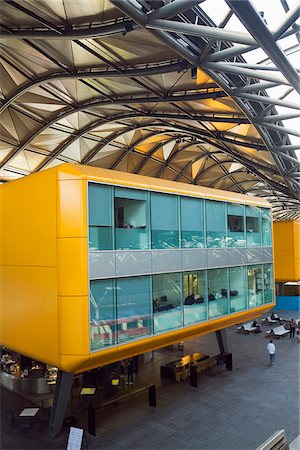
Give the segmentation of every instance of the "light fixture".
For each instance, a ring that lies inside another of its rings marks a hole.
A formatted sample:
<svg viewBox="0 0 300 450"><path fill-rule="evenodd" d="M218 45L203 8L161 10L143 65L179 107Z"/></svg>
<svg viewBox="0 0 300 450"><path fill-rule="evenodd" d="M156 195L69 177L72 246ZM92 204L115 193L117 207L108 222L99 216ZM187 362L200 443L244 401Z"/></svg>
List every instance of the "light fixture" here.
<svg viewBox="0 0 300 450"><path fill-rule="evenodd" d="M191 77L192 79L196 79L197 77L197 67L192 67L191 70Z"/></svg>

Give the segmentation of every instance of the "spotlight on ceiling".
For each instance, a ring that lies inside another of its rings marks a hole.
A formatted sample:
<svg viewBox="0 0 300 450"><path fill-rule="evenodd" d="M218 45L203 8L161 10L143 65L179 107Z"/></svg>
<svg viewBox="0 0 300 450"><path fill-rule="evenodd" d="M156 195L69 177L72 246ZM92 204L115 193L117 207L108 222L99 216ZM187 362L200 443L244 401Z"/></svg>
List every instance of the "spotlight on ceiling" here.
<svg viewBox="0 0 300 450"><path fill-rule="evenodd" d="M179 68L178 72L187 72L188 70L188 65L189 65L187 61L185 60L183 60L179 62Z"/></svg>
<svg viewBox="0 0 300 450"><path fill-rule="evenodd" d="M192 79L196 79L197 77L197 67L192 67L191 70L191 77Z"/></svg>

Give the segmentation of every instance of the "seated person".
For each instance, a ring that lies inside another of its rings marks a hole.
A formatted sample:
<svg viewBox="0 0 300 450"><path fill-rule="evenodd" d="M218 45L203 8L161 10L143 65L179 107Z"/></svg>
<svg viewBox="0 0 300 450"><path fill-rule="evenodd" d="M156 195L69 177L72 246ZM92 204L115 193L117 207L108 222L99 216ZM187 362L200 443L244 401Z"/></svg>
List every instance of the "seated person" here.
<svg viewBox="0 0 300 450"><path fill-rule="evenodd" d="M184 303L186 305L191 305L195 303L195 295L193 294L189 295L188 295L185 300Z"/></svg>
<svg viewBox="0 0 300 450"><path fill-rule="evenodd" d="M254 332L256 333L261 331L261 327L260 326L256 320L254 320L252 324L252 327L255 327L256 329Z"/></svg>
<svg viewBox="0 0 300 450"><path fill-rule="evenodd" d="M195 303L204 303L204 297L198 294L199 295L195 296Z"/></svg>
<svg viewBox="0 0 300 450"><path fill-rule="evenodd" d="M276 314L272 313L271 315L271 319L274 320L276 320L281 326L281 320L280 319Z"/></svg>

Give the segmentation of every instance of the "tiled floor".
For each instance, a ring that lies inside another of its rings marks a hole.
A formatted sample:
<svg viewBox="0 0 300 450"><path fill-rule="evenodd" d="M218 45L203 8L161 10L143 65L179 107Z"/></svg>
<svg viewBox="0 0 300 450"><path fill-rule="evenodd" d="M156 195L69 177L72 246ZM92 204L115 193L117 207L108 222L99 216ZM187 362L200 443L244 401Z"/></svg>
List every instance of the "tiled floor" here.
<svg viewBox="0 0 300 450"><path fill-rule="evenodd" d="M149 382L157 384L157 408L149 408L147 401L147 394L143 394L113 406L108 406L97 413L97 437L87 435L88 447L94 449L166 449L181 450L185 449L210 450L253 450L277 430L285 429L288 441L292 442L299 434L299 379L300 343L297 338L291 339L287 337L275 341L276 349L276 360L274 366L270 367L266 350L268 340L264 336L269 326L263 325L263 333L251 335L238 334L235 326L227 330L228 349L233 353L233 372L226 371L225 366L219 366L198 376L198 388L189 387L188 382L179 382L161 383L159 370L162 363L176 359L179 350L163 350L155 353L153 363L142 366L135 381L136 385ZM32 406L29 400L2 389L1 406L1 449L66 449L67 430L64 430L60 438L52 441L48 439L47 427L37 422L32 428L24 433L17 425L11 425L8 411L18 412L24 407ZM185 342L185 353L196 351L213 355L219 353L215 334L210 334ZM291 318L291 311L278 312L282 317ZM86 418L82 417L77 425L86 428ZM298 318L300 313L293 313L294 318Z"/></svg>

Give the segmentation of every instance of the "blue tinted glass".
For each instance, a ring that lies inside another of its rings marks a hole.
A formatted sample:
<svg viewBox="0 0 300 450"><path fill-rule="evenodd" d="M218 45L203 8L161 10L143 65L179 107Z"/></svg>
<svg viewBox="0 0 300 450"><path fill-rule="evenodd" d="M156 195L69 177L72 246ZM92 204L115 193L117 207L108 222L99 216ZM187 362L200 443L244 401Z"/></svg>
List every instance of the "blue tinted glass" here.
<svg viewBox="0 0 300 450"><path fill-rule="evenodd" d="M181 248L204 248L204 235L203 212L203 200L199 199L195 199L187 197L181 197Z"/></svg>
<svg viewBox="0 0 300 450"><path fill-rule="evenodd" d="M152 316L151 287L150 276L140 276L142 277L121 278L117 280L117 312L118 342L120 343L125 342L145 336L148 336L152 334Z"/></svg>
<svg viewBox="0 0 300 450"><path fill-rule="evenodd" d="M151 193L151 235L152 247L153 249L174 248L179 248L178 216L178 200L177 196L157 193Z"/></svg>
<svg viewBox="0 0 300 450"><path fill-rule="evenodd" d="M98 280L90 282L90 335L91 349L96 350L111 345L116 344L116 320L114 294L114 287L113 280Z"/></svg>
<svg viewBox="0 0 300 450"><path fill-rule="evenodd" d="M262 268L261 264L256 266L248 266L248 298L249 308L261 305L263 304L263 289Z"/></svg>
<svg viewBox="0 0 300 450"><path fill-rule="evenodd" d="M113 249L112 224L112 187L99 184L88 183L88 200L89 222L89 248L96 250L109 250Z"/></svg>
<svg viewBox="0 0 300 450"><path fill-rule="evenodd" d="M248 206L247 204L246 209L246 230L247 242L247 246L260 246L261 244L261 225L260 212L260 208L256 207Z"/></svg>
<svg viewBox="0 0 300 450"><path fill-rule="evenodd" d="M226 247L226 224L225 207L225 203L216 201L206 200L206 223L207 243L207 247Z"/></svg>
<svg viewBox="0 0 300 450"><path fill-rule="evenodd" d="M211 318L228 314L228 282L227 269L213 269L208 271L208 298L209 318Z"/></svg>
<svg viewBox="0 0 300 450"><path fill-rule="evenodd" d="M202 321L207 319L207 303L206 280L206 276L205 271L196 271L194 272L183 273L183 285L184 303L183 307L184 313L184 326Z"/></svg>
<svg viewBox="0 0 300 450"><path fill-rule="evenodd" d="M227 230L228 230L227 234L228 246L231 247L245 247L246 245L245 233L244 218L244 206L235 204L228 204L227 209Z"/></svg>
<svg viewBox="0 0 300 450"><path fill-rule="evenodd" d="M89 219L89 225L106 226L112 226L112 187L99 184L88 183L88 197Z"/></svg>
<svg viewBox="0 0 300 450"><path fill-rule="evenodd" d="M154 322L154 332L156 333L168 330L176 329L182 327L182 300L181 277L181 273L172 273L168 274L153 275L153 300Z"/></svg>
<svg viewBox="0 0 300 450"><path fill-rule="evenodd" d="M230 289L229 293L230 301L230 312L235 312L247 309L248 294L247 287L247 275L245 267L233 267L229 269L229 283Z"/></svg>
<svg viewBox="0 0 300 450"><path fill-rule="evenodd" d="M150 248L148 211L147 196L147 192L131 189L115 188L115 235L116 249L123 249L132 250L137 249L142 250Z"/></svg>
<svg viewBox="0 0 300 450"><path fill-rule="evenodd" d="M262 245L265 246L271 246L272 244L272 221L271 210L267 208L263 208L261 209L262 215L262 241L263 239Z"/></svg>
<svg viewBox="0 0 300 450"><path fill-rule="evenodd" d="M273 265L271 264L264 264L263 267L263 277L264 297L264 302L267 303L272 303L274 300L274 282L273 269Z"/></svg>

